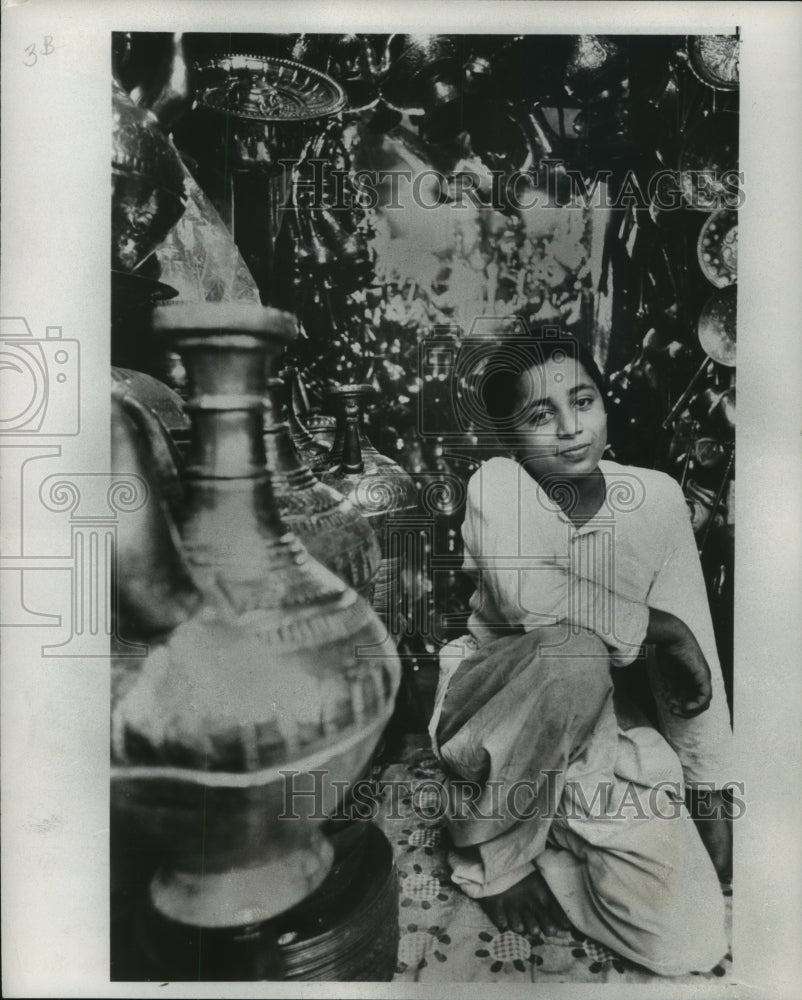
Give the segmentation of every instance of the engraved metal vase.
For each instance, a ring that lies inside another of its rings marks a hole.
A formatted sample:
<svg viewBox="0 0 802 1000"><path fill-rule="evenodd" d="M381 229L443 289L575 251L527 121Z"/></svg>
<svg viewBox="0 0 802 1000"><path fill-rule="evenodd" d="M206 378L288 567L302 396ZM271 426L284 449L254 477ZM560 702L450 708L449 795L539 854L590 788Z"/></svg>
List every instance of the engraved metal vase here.
<svg viewBox="0 0 802 1000"><path fill-rule="evenodd" d="M398 634L399 617L404 601L401 583L401 560L391 536L393 521L416 513L418 506L418 496L413 480L398 463L378 451L369 440L364 430L363 402L374 392L370 385L344 385L330 390L327 399L329 407L337 414L337 431L330 458L331 468L321 474L321 480L347 496L375 530L379 539L383 557L374 592L373 606L387 624L392 634Z"/></svg>
<svg viewBox="0 0 802 1000"><path fill-rule="evenodd" d="M160 915L195 928L240 927L266 920L294 905L320 885L331 864L332 850L319 831L323 815L335 811L344 787L362 771L393 709L401 668L393 645L368 603L316 560L282 527L265 462L264 435L266 361L294 336L294 321L288 315L250 303L169 306L155 311L154 326L180 354L187 371L192 432L185 470L186 504L181 530L184 552L204 598L198 611L147 657L132 687L112 705L112 803L117 815L158 845L163 861L149 888L152 903Z"/></svg>
<svg viewBox="0 0 802 1000"><path fill-rule="evenodd" d="M301 460L291 435L287 417L291 408L286 398L288 390L282 379L272 378L268 380L269 398L273 401L266 418L264 441L268 467L277 509L282 522L296 535L313 557L329 568L368 600L372 599L374 580L381 564L381 552L376 535L368 521L345 496L320 481Z"/></svg>
<svg viewBox="0 0 802 1000"><path fill-rule="evenodd" d="M288 366L281 371L281 376L288 388L289 394L289 403L287 415L291 436L302 461L312 472L316 473L328 468L332 440L327 444L317 440L306 425L310 410L306 389L296 368Z"/></svg>

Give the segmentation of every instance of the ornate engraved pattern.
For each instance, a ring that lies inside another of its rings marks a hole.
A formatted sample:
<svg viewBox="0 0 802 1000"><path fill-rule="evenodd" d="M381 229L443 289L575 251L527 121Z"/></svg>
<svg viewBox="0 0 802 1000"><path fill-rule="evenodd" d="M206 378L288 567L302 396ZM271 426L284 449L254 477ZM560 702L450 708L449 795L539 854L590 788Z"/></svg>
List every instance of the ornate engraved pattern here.
<svg viewBox="0 0 802 1000"><path fill-rule="evenodd" d="M205 74L226 75L222 85L209 87L200 97L201 104L213 111L226 113L242 119L260 122L279 121L303 121L331 115L342 109L346 102L345 92L335 81L319 71L290 60L253 55L231 54L214 60L198 68Z"/></svg>
<svg viewBox="0 0 802 1000"><path fill-rule="evenodd" d="M715 89L729 91L737 89L739 85L739 71L740 39L734 35L705 35L691 37L688 41L689 63L696 77L707 85Z"/></svg>

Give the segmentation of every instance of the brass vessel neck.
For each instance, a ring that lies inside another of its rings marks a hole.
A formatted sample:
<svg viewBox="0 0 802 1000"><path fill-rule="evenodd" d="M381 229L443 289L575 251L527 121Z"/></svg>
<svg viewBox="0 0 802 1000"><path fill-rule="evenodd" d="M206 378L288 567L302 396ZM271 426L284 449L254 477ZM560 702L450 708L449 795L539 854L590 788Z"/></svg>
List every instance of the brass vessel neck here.
<svg viewBox="0 0 802 1000"><path fill-rule="evenodd" d="M238 544L253 536L278 538L284 532L277 512L267 470L263 431L269 404L265 392L265 375L277 355L294 334L294 321L288 314L250 304L229 303L161 307L154 311L154 329L168 334L186 369L188 389L187 409L193 429L186 459L187 508L191 518L200 514L223 527L223 517L229 518L225 535L232 536L231 525L237 525Z"/></svg>
<svg viewBox="0 0 802 1000"><path fill-rule="evenodd" d="M365 466L362 450L363 398L371 391L370 387L348 386L332 390L329 395L329 402L337 417L337 428L331 454L336 466L345 474L359 474L364 472Z"/></svg>
<svg viewBox="0 0 802 1000"><path fill-rule="evenodd" d="M266 458L266 463L270 478L277 492L289 489L298 489L314 485L318 480L301 460L292 435L289 420L292 409L288 400L289 388L281 378L269 377L266 382L266 404L264 413L263 442Z"/></svg>

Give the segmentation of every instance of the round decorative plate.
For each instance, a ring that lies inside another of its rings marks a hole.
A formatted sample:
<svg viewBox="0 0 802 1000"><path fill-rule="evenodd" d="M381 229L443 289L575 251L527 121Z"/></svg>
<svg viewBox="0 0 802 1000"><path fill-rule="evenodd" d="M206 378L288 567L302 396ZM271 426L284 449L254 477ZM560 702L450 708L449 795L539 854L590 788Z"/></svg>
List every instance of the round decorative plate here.
<svg viewBox="0 0 802 1000"><path fill-rule="evenodd" d="M698 338L703 349L713 361L727 367L734 367L736 363L736 338L737 290L734 285L714 292L705 304L698 320Z"/></svg>
<svg viewBox="0 0 802 1000"><path fill-rule="evenodd" d="M737 274L738 214L731 209L720 209L706 219L701 229L697 243L697 254L700 266L705 277L717 288L724 288L737 282Z"/></svg>
<svg viewBox="0 0 802 1000"><path fill-rule="evenodd" d="M227 113L241 119L265 122L301 122L331 115L343 109L347 101L343 89L329 76L295 61L269 57L233 54L215 58L199 67L203 84L200 96L200 105L216 112Z"/></svg>
<svg viewBox="0 0 802 1000"><path fill-rule="evenodd" d="M687 38L687 48L690 67L699 80L708 86L718 90L731 91L739 88L739 63L740 39L734 35L701 35Z"/></svg>

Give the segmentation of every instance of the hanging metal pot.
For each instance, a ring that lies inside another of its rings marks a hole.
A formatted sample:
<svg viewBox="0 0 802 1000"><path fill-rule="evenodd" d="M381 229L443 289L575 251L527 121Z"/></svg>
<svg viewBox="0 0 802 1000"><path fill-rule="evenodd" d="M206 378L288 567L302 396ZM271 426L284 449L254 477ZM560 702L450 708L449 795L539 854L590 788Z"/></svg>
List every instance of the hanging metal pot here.
<svg viewBox="0 0 802 1000"><path fill-rule="evenodd" d="M382 97L397 110L420 113L454 98L460 81L459 51L454 36L434 35L412 35L394 34L388 39L384 59L387 70L382 83Z"/></svg>

